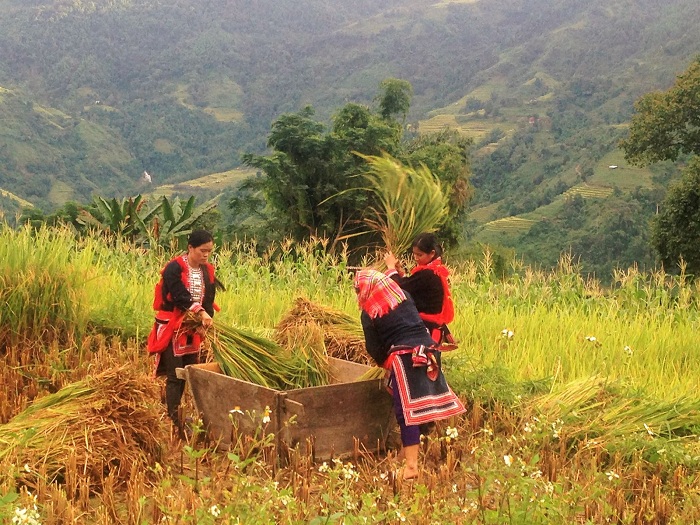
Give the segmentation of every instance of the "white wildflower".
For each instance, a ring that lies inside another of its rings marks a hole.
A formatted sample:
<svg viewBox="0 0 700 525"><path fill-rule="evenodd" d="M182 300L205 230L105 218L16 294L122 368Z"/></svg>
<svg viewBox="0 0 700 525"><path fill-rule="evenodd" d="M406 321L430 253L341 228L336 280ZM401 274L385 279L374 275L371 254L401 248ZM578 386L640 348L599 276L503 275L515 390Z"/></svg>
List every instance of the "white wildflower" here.
<svg viewBox="0 0 700 525"><path fill-rule="evenodd" d="M457 428L451 427L447 427L446 432L446 436L451 439L457 439L458 435L458 431Z"/></svg>
<svg viewBox="0 0 700 525"><path fill-rule="evenodd" d="M504 455L503 458L506 465L506 466L510 467L511 466L513 461L513 457L510 455Z"/></svg>
<svg viewBox="0 0 700 525"><path fill-rule="evenodd" d="M37 509L35 504L34 507L30 509L30 508L19 507L15 508L15 511L12 520L12 525L41 525L39 520L40 516Z"/></svg>
<svg viewBox="0 0 700 525"><path fill-rule="evenodd" d="M612 481L614 479L619 479L620 476L615 471L611 470L609 472L608 470L605 474L608 478L609 481Z"/></svg>
<svg viewBox="0 0 700 525"><path fill-rule="evenodd" d="M210 507L209 511L212 516L216 518L220 516L221 512L217 505L214 505Z"/></svg>

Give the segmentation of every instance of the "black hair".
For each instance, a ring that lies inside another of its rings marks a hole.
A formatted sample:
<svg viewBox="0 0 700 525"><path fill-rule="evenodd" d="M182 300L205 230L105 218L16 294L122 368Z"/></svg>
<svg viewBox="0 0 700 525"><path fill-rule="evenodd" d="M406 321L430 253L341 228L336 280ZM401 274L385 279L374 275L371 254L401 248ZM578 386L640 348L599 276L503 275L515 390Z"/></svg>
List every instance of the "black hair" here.
<svg viewBox="0 0 700 525"><path fill-rule="evenodd" d="M417 248L424 253L428 254L434 251L435 253L435 258L442 256L443 250L435 235L431 233L424 232L415 237L411 246Z"/></svg>
<svg viewBox="0 0 700 525"><path fill-rule="evenodd" d="M195 248L200 246L209 242L213 242L213 237L211 233L205 230L194 230L190 235L188 239L188 246Z"/></svg>

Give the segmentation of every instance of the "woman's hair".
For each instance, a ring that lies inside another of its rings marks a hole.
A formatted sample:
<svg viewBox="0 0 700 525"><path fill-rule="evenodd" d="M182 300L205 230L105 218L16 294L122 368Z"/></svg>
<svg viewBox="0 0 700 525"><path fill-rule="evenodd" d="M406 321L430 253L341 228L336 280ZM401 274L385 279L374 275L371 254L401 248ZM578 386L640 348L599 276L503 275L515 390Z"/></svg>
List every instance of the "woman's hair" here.
<svg viewBox="0 0 700 525"><path fill-rule="evenodd" d="M190 235L188 239L188 246L195 248L200 246L209 242L213 242L213 237L211 233L205 230L194 230Z"/></svg>
<svg viewBox="0 0 700 525"><path fill-rule="evenodd" d="M435 257L442 257L443 250L435 235L431 233L421 233L413 239L412 247L415 247L427 254L432 253L430 252L435 251Z"/></svg>

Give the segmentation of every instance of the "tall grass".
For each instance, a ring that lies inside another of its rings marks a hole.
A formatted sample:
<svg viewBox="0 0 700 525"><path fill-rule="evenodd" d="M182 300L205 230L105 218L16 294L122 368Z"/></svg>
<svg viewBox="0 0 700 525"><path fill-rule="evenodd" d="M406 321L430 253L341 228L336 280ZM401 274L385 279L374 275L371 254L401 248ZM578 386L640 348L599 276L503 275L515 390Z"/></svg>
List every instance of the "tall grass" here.
<svg viewBox="0 0 700 525"><path fill-rule="evenodd" d="M565 256L556 272L538 272L515 265L512 275L503 281L494 278L488 266L479 268L471 262L454 272L453 293L456 306L456 318L452 328L461 343L458 356L471 367L505 366L520 380L551 377L555 385L595 375L623 381L633 387L664 398L694 394L696 390L694 377L700 369L700 356L695 350L694 336L698 328L698 285L687 281L682 277L673 277L659 273L644 275L633 269L616 273L614 287L603 289L596 282L583 280Z"/></svg>
<svg viewBox="0 0 700 525"><path fill-rule="evenodd" d="M84 283L91 278L94 272L88 253L80 253L75 250L68 230L52 230L44 228L37 231L27 228L16 230L3 227L0 231L0 297L3 306L0 310L0 327L5 344L16 344L20 339L43 341L58 337L63 340L74 341L83 334L89 317L84 305L90 301L84 290Z"/></svg>
<svg viewBox="0 0 700 525"><path fill-rule="evenodd" d="M595 375L623 381L658 397L674 397L695 393L700 360L695 341L699 326L698 285L680 276L673 277L660 272L645 275L634 269L616 272L614 286L604 289L597 282L583 279L570 257L563 257L556 271L540 272L514 262L508 278L496 278L487 253L481 263L466 261L453 268L452 285L457 314L451 327L461 346L446 356L446 366L455 368L457 376L493 366L506 367L518 382L551 378L553 386ZM22 337L39 341L58 335L66 342L75 341L89 329L144 339L152 324L152 292L161 267L175 254L141 251L119 242L108 247L99 237L76 240L69 230L4 229L0 233L0 259L2 287L0 291L6 307L0 310L0 326L6 339ZM217 247L215 258L218 276L228 289L216 295L221 310L214 319L270 337L275 326L300 296L357 318L358 312L344 255L327 255L325 240L313 239L305 243L288 242L270 247L261 256L255 243L239 243ZM512 332L512 337L502 335L504 330Z"/></svg>

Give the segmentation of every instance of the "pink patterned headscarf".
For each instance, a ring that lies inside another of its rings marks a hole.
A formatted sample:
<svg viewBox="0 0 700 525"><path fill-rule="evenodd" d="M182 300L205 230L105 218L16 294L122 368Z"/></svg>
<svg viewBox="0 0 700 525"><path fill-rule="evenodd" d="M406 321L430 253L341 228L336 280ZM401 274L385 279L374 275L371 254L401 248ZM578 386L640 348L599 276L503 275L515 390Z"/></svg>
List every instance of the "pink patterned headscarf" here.
<svg viewBox="0 0 700 525"><path fill-rule="evenodd" d="M372 319L383 315L392 310L407 298L403 291L395 281L378 271L370 269L364 269L357 272L354 282L355 289L358 297L358 302L360 306Z"/></svg>

